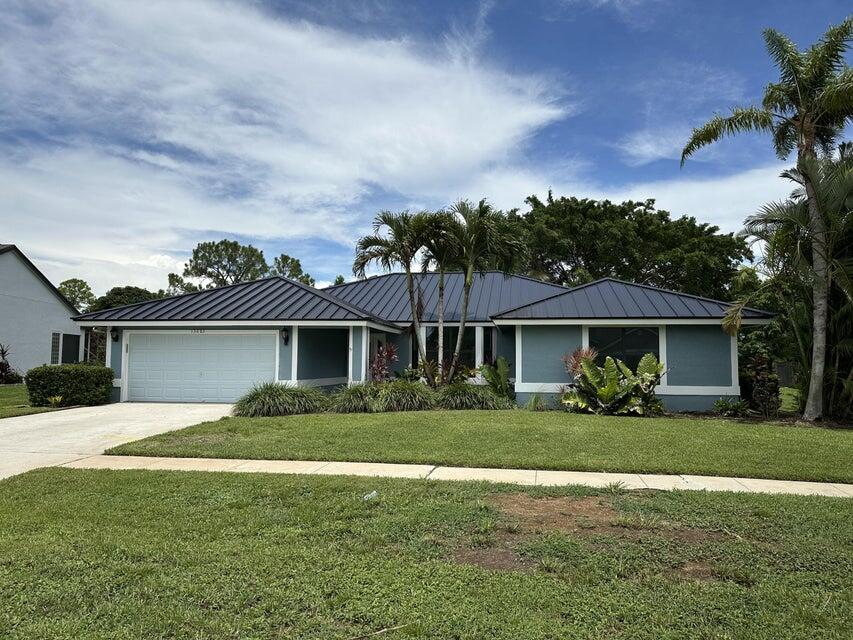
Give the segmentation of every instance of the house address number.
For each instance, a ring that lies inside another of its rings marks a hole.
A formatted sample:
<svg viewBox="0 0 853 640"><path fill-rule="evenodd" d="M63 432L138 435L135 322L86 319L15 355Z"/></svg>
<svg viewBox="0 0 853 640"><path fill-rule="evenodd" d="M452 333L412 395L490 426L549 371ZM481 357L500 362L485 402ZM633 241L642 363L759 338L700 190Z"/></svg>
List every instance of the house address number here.
<svg viewBox="0 0 853 640"><path fill-rule="evenodd" d="M204 329L191 329L191 333L196 334L204 334L206 330Z"/></svg>

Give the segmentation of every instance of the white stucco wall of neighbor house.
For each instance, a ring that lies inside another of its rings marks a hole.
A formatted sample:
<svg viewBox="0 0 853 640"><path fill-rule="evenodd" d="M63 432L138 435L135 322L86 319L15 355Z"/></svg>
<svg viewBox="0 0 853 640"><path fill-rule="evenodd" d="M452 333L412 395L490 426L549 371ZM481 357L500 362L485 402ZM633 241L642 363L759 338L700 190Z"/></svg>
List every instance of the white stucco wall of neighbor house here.
<svg viewBox="0 0 853 640"><path fill-rule="evenodd" d="M71 311L13 250L0 253L0 342L11 349L10 364L22 374L36 366L51 363L52 333L59 333L61 341L65 335L80 336L79 328L70 319ZM60 359L62 346L60 341Z"/></svg>

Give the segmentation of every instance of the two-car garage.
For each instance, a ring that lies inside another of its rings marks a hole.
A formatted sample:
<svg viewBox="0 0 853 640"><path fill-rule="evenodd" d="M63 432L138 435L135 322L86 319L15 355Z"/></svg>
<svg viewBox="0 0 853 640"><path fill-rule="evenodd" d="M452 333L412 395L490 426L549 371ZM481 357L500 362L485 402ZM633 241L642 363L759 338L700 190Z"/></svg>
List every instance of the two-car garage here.
<svg viewBox="0 0 853 640"><path fill-rule="evenodd" d="M277 357L276 352L277 331L249 332L129 331L126 337L126 399L133 401L186 402L233 402L256 382L276 380Z"/></svg>

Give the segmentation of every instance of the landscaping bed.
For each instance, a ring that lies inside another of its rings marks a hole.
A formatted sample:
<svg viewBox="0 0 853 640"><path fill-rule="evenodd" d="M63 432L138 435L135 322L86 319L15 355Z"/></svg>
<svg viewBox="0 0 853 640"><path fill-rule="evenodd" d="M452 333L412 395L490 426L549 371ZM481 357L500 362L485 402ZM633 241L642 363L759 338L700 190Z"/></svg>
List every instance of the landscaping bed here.
<svg viewBox="0 0 853 640"><path fill-rule="evenodd" d="M779 639L808 637L847 638L852 633L853 501L829 498L685 492L612 492L575 488L545 490L482 484L358 478L168 472L47 469L0 481L0 638L113 638L117 637L350 639L393 627L382 638L593 638L730 637ZM366 501L362 497L375 489L379 497Z"/></svg>
<svg viewBox="0 0 853 640"><path fill-rule="evenodd" d="M652 473L676 473L820 481L853 482L853 430L813 428L767 423L743 423L732 420L682 417L666 418L610 417L553 412L513 411L435 411L365 414L320 414L267 418L226 418L111 448L108 454L189 457L332 460L434 464L462 466Z"/></svg>

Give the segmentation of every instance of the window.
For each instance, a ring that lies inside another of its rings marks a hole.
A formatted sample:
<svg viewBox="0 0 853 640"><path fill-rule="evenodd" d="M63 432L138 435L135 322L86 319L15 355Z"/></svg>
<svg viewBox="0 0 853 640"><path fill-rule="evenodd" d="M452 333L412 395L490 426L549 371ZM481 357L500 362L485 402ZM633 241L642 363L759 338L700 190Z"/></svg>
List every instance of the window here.
<svg viewBox="0 0 853 640"><path fill-rule="evenodd" d="M495 329L490 327L483 327L483 362L486 363L493 364L495 359Z"/></svg>
<svg viewBox="0 0 853 640"><path fill-rule="evenodd" d="M55 365L60 363L60 357L61 333L51 333L51 341L50 364Z"/></svg>
<svg viewBox="0 0 853 640"><path fill-rule="evenodd" d="M642 356L650 352L659 358L659 344L658 329L650 327L630 327L626 328L608 327L589 327L589 346L595 349L598 353L599 364L603 363L606 356L620 359L634 371Z"/></svg>
<svg viewBox="0 0 853 640"><path fill-rule="evenodd" d="M462 346L460 352L460 361L463 365L473 368L475 364L475 327L466 327L463 336ZM426 327L426 356L429 361L438 362L438 332L437 327ZM444 327L444 362L449 363L455 349L458 332L458 327ZM418 347L413 339L413 362L418 363Z"/></svg>

